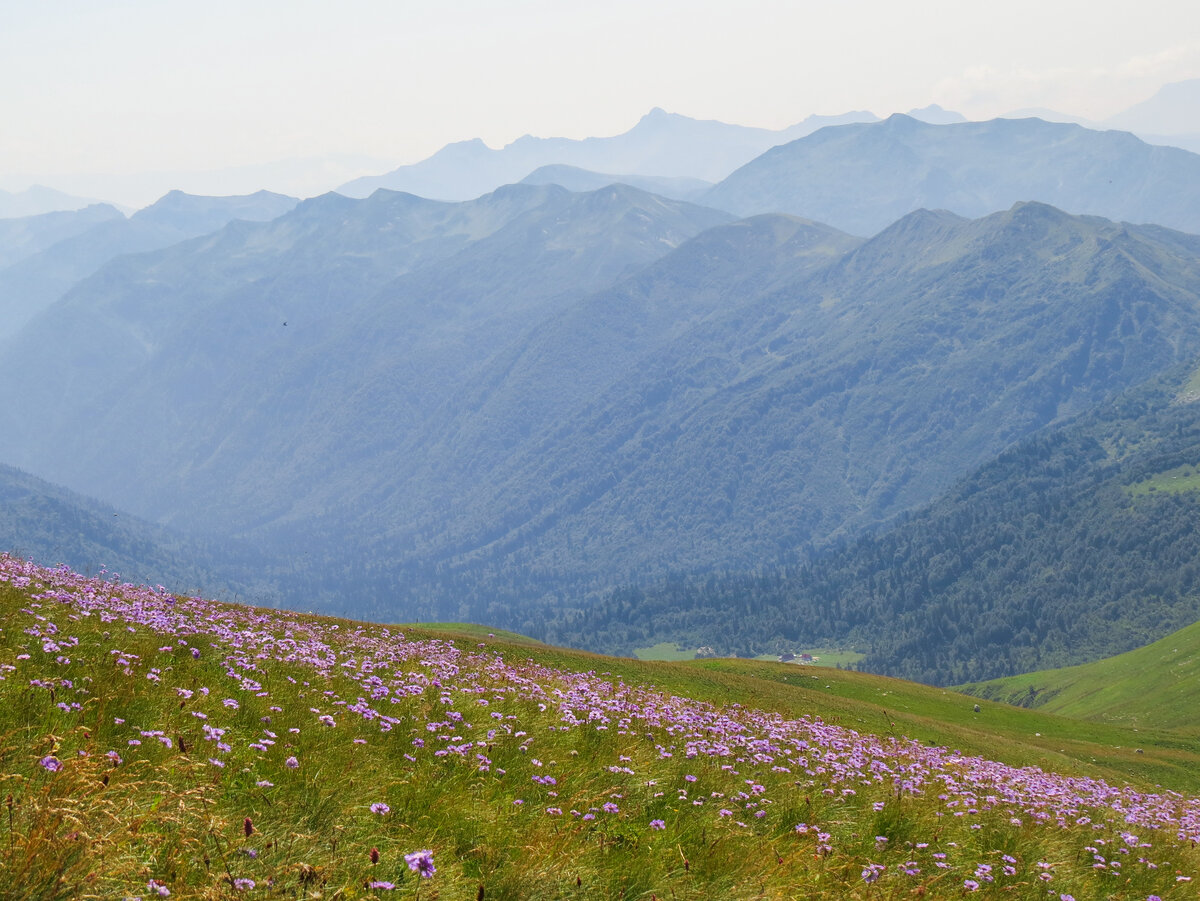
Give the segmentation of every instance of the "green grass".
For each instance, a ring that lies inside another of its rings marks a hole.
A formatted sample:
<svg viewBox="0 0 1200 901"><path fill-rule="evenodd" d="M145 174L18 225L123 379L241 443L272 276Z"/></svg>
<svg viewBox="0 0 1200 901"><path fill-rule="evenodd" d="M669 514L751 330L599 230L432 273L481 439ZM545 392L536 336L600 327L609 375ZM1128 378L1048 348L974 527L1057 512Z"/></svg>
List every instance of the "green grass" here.
<svg viewBox="0 0 1200 901"><path fill-rule="evenodd" d="M1126 491L1131 495L1137 497L1157 493L1178 493L1200 491L1200 468L1193 465L1182 465L1152 476L1126 487Z"/></svg>
<svg viewBox="0 0 1200 901"><path fill-rule="evenodd" d="M450 637L465 637L479 640L496 639L512 644L544 644L536 639L511 631L476 624L462 623L437 622L420 624L401 624L395 627L407 630L418 630L425 634Z"/></svg>
<svg viewBox="0 0 1200 901"><path fill-rule="evenodd" d="M1173 729L1200 737L1200 622L1187 627L1152 644L1111 658L1079 666L1032 673L968 685L963 689L971 694L1086 720L1118 725L1135 729Z"/></svg>
<svg viewBox="0 0 1200 901"><path fill-rule="evenodd" d="M1180 390L1177 395L1177 400L1181 402L1192 402L1196 400L1200 400L1200 368L1197 368L1191 375L1186 383Z"/></svg>
<svg viewBox="0 0 1200 901"><path fill-rule="evenodd" d="M661 642L652 646L635 649L632 655L638 659L650 661L665 661L674 662L695 659L695 649L682 649L674 642Z"/></svg>
<svg viewBox="0 0 1200 901"><path fill-rule="evenodd" d="M651 646L635 649L633 656L639 660L652 661L675 662L696 660L696 648L683 648L674 642L661 642ZM852 651L821 648L817 649L804 649L796 652L797 657L804 652L814 657L813 661L803 664L798 660L788 665L797 665L827 667L839 667L852 666L862 660L865 655ZM760 661L778 662L778 654L764 654L752 659Z"/></svg>
<svg viewBox="0 0 1200 901"><path fill-rule="evenodd" d="M1167 730L1137 734L1145 754L1132 753L1130 728L981 702L950 691L865 674L738 659L657 662L605 657L536 643L472 625L388 627L211 605L203 623L230 623L230 629L181 639L116 617L78 616L72 606L0 583L0 800L0 895L6 899L149 898L151 879L169 885L173 898L287 898L560 899L957 898L984 861L1000 874L1003 853L1014 859L1014 874L982 886L980 897L1045 898L1037 862L1053 868L1055 890L1083 899L1195 896L1174 874L1200 874L1200 851L1165 834L1150 836L1158 870L1128 864L1120 879L1095 874L1087 844L1116 841L1125 819L1091 810L1101 831L1073 822L1042 828L984 798L944 807L937 786L915 795L865 768L838 782L833 745L758 760L746 750L689 757L679 727L658 713L640 720L627 711L644 708L700 710L705 701L737 723L757 709L785 720L812 716L860 734L908 737L1017 765L1191 792L1200 790L1200 752L1193 741ZM563 719L583 685L601 685L600 697L623 700L603 728ZM428 847L439 871L426 881L409 872L403 856ZM718 719L694 733L722 745L739 732ZM366 700L395 724L352 713ZM870 862L888 868L875 886L861 876ZM63 765L55 773L38 764L50 754ZM436 753L470 740L465 753ZM395 891L367 887L381 881L396 884Z"/></svg>

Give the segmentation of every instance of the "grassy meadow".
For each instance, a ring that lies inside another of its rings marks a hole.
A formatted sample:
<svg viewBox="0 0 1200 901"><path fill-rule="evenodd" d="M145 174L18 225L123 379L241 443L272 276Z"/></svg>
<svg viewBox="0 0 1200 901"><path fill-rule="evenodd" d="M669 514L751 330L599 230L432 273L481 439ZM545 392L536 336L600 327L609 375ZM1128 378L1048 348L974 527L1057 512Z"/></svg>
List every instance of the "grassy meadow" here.
<svg viewBox="0 0 1200 901"><path fill-rule="evenodd" d="M1197 622L1154 643L1114 657L1078 666L1031 673L963 686L964 690L974 695L1077 718L1127 726L1137 729L1173 729L1200 739L1200 626Z"/></svg>
<svg viewBox="0 0 1200 901"><path fill-rule="evenodd" d="M732 659L663 663L602 657L541 645L478 627L391 627L219 604L0 557L0 772L5 834L0 837L0 898L144 898L704 899L711 898L1195 898L1200 880L1200 748L1175 732L1076 720L974 700L950 691L848 672Z"/></svg>

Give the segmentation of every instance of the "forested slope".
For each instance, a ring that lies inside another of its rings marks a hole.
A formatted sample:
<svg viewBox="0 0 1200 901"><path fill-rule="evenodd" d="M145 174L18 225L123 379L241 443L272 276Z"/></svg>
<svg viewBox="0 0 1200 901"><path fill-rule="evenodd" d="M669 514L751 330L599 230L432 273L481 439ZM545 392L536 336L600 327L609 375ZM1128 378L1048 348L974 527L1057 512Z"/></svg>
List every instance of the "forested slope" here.
<svg viewBox="0 0 1200 901"><path fill-rule="evenodd" d="M1068 425L1039 434L1019 444L959 483L947 496L888 530L865 537L804 567L677 580L649 590L618 591L572 626L598 647L650 637L711 645L723 652L753 653L831 641L852 644L867 653L861 668L944 684L1083 662L1143 645L1200 617L1200 496L1190 478L1200 461L1200 406L1189 391L1185 369L1137 388Z"/></svg>

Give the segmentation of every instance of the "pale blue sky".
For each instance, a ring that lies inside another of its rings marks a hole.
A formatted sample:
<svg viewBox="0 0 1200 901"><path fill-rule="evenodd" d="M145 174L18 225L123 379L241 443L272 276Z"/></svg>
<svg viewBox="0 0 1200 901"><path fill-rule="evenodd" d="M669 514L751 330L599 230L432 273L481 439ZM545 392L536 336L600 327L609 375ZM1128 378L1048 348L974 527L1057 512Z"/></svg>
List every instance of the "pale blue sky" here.
<svg viewBox="0 0 1200 901"><path fill-rule="evenodd" d="M935 102L979 119L1034 105L1100 119L1152 94L1162 83L1200 76L1200 4L1192 0L987 0L832 0L822 3L743 0L737 2L518 0L337 0L208 0L184 3L167 0L0 0L0 187L22 173L118 172L219 167L338 152L369 154L399 163L420 160L448 142L477 136L498 147L526 133L575 137L621 133L654 105L694 117L779 128L809 116L866 108L881 115Z"/></svg>

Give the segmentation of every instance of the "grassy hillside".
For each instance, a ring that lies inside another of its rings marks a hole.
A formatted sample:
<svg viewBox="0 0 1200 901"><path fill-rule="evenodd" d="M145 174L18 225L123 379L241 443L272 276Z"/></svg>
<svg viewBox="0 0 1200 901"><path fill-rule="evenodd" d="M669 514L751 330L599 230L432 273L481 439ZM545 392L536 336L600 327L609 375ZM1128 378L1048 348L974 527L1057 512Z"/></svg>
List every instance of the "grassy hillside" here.
<svg viewBox="0 0 1200 901"><path fill-rule="evenodd" d="M1193 898L1192 877L1200 874L1200 802L1148 785L1147 779L1194 792L1198 754L1168 733L1146 737L1136 761L1117 752L1131 734L1117 727L974 703L951 692L872 677L740 661L663 664L614 659L497 638L382 626L215 604L0 558L0 763L7 809L0 844L0 896L7 898L375 898L718 898L959 896ZM1024 737L1057 729L1053 754ZM1043 759L1064 773L1027 766Z"/></svg>
<svg viewBox="0 0 1200 901"><path fill-rule="evenodd" d="M1038 672L967 685L963 690L976 696L1079 718L1142 728L1188 729L1200 734L1200 678L1200 623L1196 623L1147 646L1110 658L1079 666Z"/></svg>

